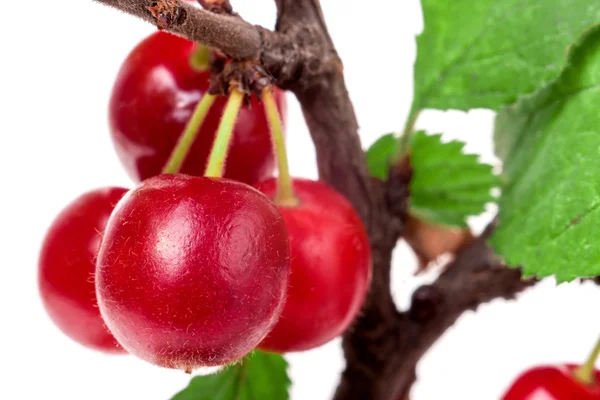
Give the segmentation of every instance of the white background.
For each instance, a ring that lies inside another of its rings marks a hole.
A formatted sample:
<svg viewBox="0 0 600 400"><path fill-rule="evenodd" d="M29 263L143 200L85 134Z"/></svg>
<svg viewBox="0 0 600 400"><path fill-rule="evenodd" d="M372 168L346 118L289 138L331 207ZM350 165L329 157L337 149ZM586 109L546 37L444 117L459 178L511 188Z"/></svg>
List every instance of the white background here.
<svg viewBox="0 0 600 400"><path fill-rule="evenodd" d="M107 130L107 102L113 80L122 60L137 42L153 31L153 27L88 0L45 1L6 3L0 28L0 163L1 167L0 206L0 399L125 400L165 400L185 386L189 378L181 372L156 368L131 356L107 356L85 349L62 335L43 312L35 284L38 249L47 226L62 207L85 190L106 185L131 185L116 159ZM550 280L521 296L518 302L497 301L481 307L477 313L468 312L424 357L418 368L418 381L412 392L411 400L461 399L466 400L497 399L515 375L533 364L583 360L600 332L599 306L600 289L590 284L555 285ZM418 0L379 0L373 4L365 1L324 0L324 12L344 63L350 93L356 107L364 146L370 145L379 135L402 128L412 93L412 65L415 54L415 36L423 26ZM289 356L293 381L292 400L320 400L330 398L343 363L337 340L318 350ZM491 152L492 112L475 111L468 114L425 112L417 127L467 140L469 150L481 153L487 161L495 162ZM292 173L299 176L316 177L313 149L297 103L290 95L289 136ZM415 268L414 259L404 246L398 247L393 268L393 291L400 307L405 307L416 282L412 277ZM234 0L233 5L248 21L272 28L275 9L271 0ZM473 221L477 230L481 228L485 218Z"/></svg>

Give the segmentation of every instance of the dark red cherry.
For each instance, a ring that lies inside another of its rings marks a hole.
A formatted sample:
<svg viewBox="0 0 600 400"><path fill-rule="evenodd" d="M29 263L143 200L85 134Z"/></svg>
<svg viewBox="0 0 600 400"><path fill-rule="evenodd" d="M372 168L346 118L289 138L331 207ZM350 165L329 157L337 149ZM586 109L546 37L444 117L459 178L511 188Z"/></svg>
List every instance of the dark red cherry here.
<svg viewBox="0 0 600 400"><path fill-rule="evenodd" d="M69 337L85 346L106 352L119 353L125 352L117 343L106 327L98 309L94 285L95 261L105 227L113 209L117 203L128 190L121 188L102 188L85 193L71 203L59 214L51 225L45 237L40 254L38 281L42 300L46 310L56 325Z"/></svg>
<svg viewBox="0 0 600 400"><path fill-rule="evenodd" d="M195 47L193 42L166 32L156 32L140 43L129 55L123 63L113 88L109 108L109 120L112 137L119 157L131 177L138 181L160 174L198 102L208 90L210 72L199 72L190 68L189 59ZM241 109L235 127L224 176L251 184L272 176L275 164L271 143L268 124L262 104L253 95L250 107ZM203 175L207 160L226 101L226 97L221 97L213 104L180 172L198 176ZM279 90L275 90L275 96L281 115L285 116L286 109L285 94Z"/></svg>
<svg viewBox="0 0 600 400"><path fill-rule="evenodd" d="M279 207L289 232L291 249L291 267L290 284L284 308L278 323L258 347L275 352L287 352L308 350L322 345L336 337L346 330L359 311L367 294L371 273L371 254L368 236L358 214L347 200L333 189L323 183L301 179L294 179L295 194L301 203L295 207ZM258 185L259 189L272 199L276 193L276 180L270 179Z"/></svg>
<svg viewBox="0 0 600 400"><path fill-rule="evenodd" d="M507 392L503 395L502 400L600 400L600 371L594 371L595 384L590 385L586 385L575 378L573 373L578 366L572 365L560 365L556 366L538 366L527 371L523 374L515 381Z"/></svg>
<svg viewBox="0 0 600 400"><path fill-rule="evenodd" d="M96 283L100 310L108 326L122 346L132 354L159 366L188 370L206 366L218 366L240 359L257 345L274 325L281 312L289 278L289 242L284 220L274 204L264 195L248 185L233 180L173 174L149 178L122 200L109 221L99 253Z"/></svg>

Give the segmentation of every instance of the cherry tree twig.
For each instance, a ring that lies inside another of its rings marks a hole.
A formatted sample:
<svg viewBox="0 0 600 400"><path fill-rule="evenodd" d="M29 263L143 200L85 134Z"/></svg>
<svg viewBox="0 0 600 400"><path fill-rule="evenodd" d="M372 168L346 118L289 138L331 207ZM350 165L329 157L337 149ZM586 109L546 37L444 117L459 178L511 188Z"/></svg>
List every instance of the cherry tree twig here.
<svg viewBox="0 0 600 400"><path fill-rule="evenodd" d="M536 280L522 280L520 270L508 268L494 256L492 249L485 243L495 226L491 224L484 233L474 242L459 253L455 259L432 285L422 286L413 293L411 307L407 310L398 314L396 320L388 328L389 334L383 340L388 347L388 353L377 353L377 349L355 347L356 340L351 333L347 338L349 344L346 349L347 366L337 391L335 399L375 399L396 400L407 398L411 387L416 378L416 367L418 362L425 353L446 330L451 327L465 311L474 310L481 304L497 298L512 299L519 292L535 284ZM368 356L371 360L365 369L364 361Z"/></svg>
<svg viewBox="0 0 600 400"><path fill-rule="evenodd" d="M279 32L275 32L248 23L236 15L210 12L183 0L93 0L97 2L114 8L153 24L161 29L204 44L220 52L231 59L254 61L260 64L274 79L275 84L284 89L291 89L291 86L310 86L314 77L323 76L331 69L339 66L337 57L331 58L335 53L325 52L321 43L314 41L314 36L298 29L293 35L285 35Z"/></svg>
<svg viewBox="0 0 600 400"><path fill-rule="evenodd" d="M171 15L170 24L161 28L168 31L202 43L206 45L217 49L229 57L242 58L252 58L259 55L261 44L261 36L257 28L241 19L226 15L218 14L206 11L188 2L181 0L165 0L161 1L145 0L93 0L118 9L153 24L158 25L156 18L150 10L158 5L164 4L164 16Z"/></svg>
<svg viewBox="0 0 600 400"><path fill-rule="evenodd" d="M510 298L536 281L522 281L519 270L509 269L496 259L485 242L494 226L461 252L434 284L420 288L414 293L411 308L403 312L397 311L390 292L390 271L392 252L403 233L407 210L410 173L408 165L400 164L393 169L386 183L369 176L358 132L358 123L345 84L342 65L327 29L318 0L276 0L278 13L275 32L248 23L234 14L210 12L180 0L93 0L128 13L156 25L165 30L212 47L232 59L254 62L268 73L279 87L293 92L299 100L315 146L320 177L348 198L362 217L370 237L373 260L373 276L369 295L360 315L344 336L343 345L347 363L335 396L335 400L396 400L408 394L416 376L416 365L425 352L457 319L462 313L495 298Z"/></svg>

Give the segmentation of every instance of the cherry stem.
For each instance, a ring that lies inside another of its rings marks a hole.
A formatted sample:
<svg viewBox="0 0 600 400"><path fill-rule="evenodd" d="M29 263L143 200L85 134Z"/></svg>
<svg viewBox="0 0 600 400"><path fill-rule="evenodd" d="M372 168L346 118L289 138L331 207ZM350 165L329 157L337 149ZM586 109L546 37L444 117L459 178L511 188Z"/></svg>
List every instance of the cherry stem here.
<svg viewBox="0 0 600 400"><path fill-rule="evenodd" d="M204 175L208 177L221 177L223 174L227 155L237 117L244 98L245 94L234 88L231 92L220 123L216 137L213 143L206 170Z"/></svg>
<svg viewBox="0 0 600 400"><path fill-rule="evenodd" d="M263 102L270 128L273 145L276 154L278 166L278 180L277 189L274 201L278 206L293 207L297 206L299 202L294 193L293 182L290 174L282 123L281 118L273 94L273 87L268 87L263 90L262 95Z"/></svg>
<svg viewBox="0 0 600 400"><path fill-rule="evenodd" d="M579 381L587 385L594 385L596 382L594 375L595 364L600 354L600 337L588 358L585 363L573 371L573 376Z"/></svg>
<svg viewBox="0 0 600 400"><path fill-rule="evenodd" d="M162 174L178 173L181 168L194 141L198 134L199 130L216 98L216 96L208 94L205 94L198 103L192 115L171 154L169 159L163 169Z"/></svg>
<svg viewBox="0 0 600 400"><path fill-rule="evenodd" d="M211 49L207 46L197 43L195 49L190 56L189 63L192 68L197 71L200 72L208 71L210 68L210 63Z"/></svg>

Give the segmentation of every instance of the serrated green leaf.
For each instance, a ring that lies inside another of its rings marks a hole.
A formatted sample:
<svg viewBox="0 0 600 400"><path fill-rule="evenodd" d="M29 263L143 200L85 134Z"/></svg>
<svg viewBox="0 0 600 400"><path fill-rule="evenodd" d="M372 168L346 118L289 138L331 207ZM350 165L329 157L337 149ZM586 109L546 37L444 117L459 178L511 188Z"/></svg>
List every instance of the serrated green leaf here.
<svg viewBox="0 0 600 400"><path fill-rule="evenodd" d="M483 164L479 164L477 158L471 159L471 164L463 163L462 164L449 162L448 165L440 164L435 168L420 168L419 179L411 186L411 190L427 190L427 188L435 188L435 190L443 189L448 191L452 189L459 189L486 186L490 188L498 184L498 177L494 176L490 165ZM419 167L412 166L414 170Z"/></svg>
<svg viewBox="0 0 600 400"><path fill-rule="evenodd" d="M380 137L375 143L373 143L366 153L367 164L371 175L384 180L388 178L389 166L389 161L398 148L398 138L392 133Z"/></svg>
<svg viewBox="0 0 600 400"><path fill-rule="evenodd" d="M414 215L436 224L461 227L466 227L466 218L472 215L477 215L484 211L487 203L494 201L491 190L502 185L499 177L494 175L492 166L480 163L478 155L464 154L464 143L456 141L445 143L441 142L441 135L428 135L423 132L416 132L411 139L411 164L413 172L410 188L411 195L410 204L410 212Z"/></svg>
<svg viewBox="0 0 600 400"><path fill-rule="evenodd" d="M442 193L435 189L431 190L427 188L420 190L421 195L424 199L430 196L435 198L440 197L451 201L471 203L487 203L496 201L496 197L491 194L493 193L488 193L488 189L491 185L486 183L485 185L475 185L471 187L463 187L458 191ZM496 179L493 184L499 184Z"/></svg>
<svg viewBox="0 0 600 400"><path fill-rule="evenodd" d="M260 399L279 400L289 400L288 392L291 382L287 374L287 363L281 355L255 351L240 362L230 366L215 374L194 377L186 388L174 396L171 400L256 400Z"/></svg>
<svg viewBox="0 0 600 400"><path fill-rule="evenodd" d="M597 243L600 223L600 25L587 31L572 47L568 56L568 65L557 80L498 115L496 120L495 141L497 152L504 160L504 167L508 182L500 200L499 226L492 238L492 244L511 266L521 265L525 275L542 277L555 275L558 282L600 275L600 247Z"/></svg>
<svg viewBox="0 0 600 400"><path fill-rule="evenodd" d="M415 67L415 90L413 112L425 108L468 110L474 108L487 108L496 110L507 104L511 104L521 95L529 93L556 78L564 66L567 48L587 28L600 21L600 1L592 0L421 0L424 18L424 31L417 39L418 49Z"/></svg>

